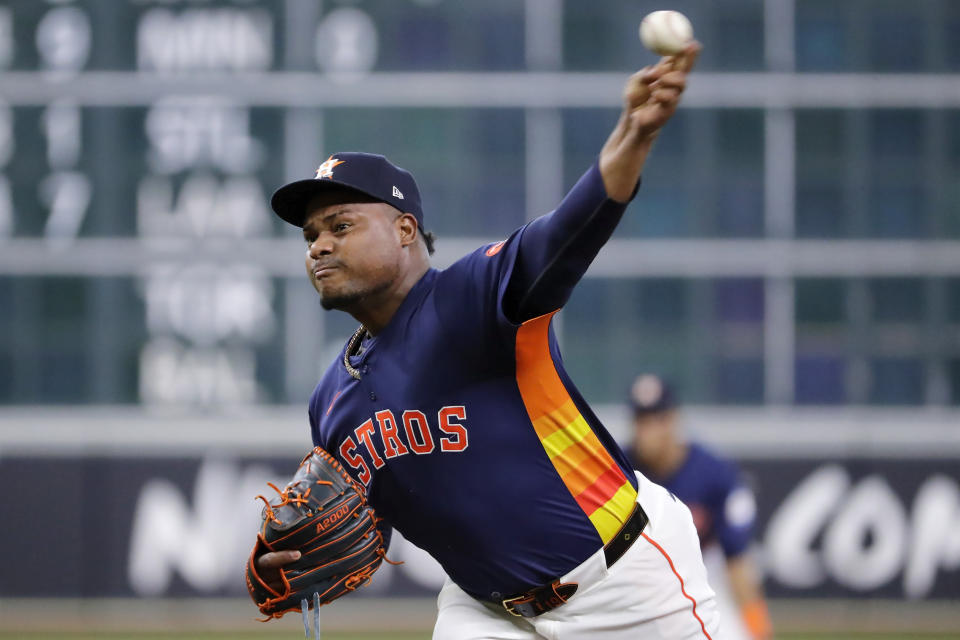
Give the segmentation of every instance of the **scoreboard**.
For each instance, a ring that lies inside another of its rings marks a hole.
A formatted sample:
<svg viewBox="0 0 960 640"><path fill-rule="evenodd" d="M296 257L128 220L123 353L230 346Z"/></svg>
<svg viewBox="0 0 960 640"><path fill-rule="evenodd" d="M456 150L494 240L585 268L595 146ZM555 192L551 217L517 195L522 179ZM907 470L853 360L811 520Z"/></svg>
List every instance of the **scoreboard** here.
<svg viewBox="0 0 960 640"><path fill-rule="evenodd" d="M268 400L283 387L258 382L257 367L269 367L275 331L278 280L255 263L241 259L243 243L279 233L268 206L269 189L282 182L282 109L254 107L227 98L195 92L131 100L127 88L136 74L232 74L283 68L284 11L297 3L251 2L87 2L17 2L0 9L0 66L26 86L52 86L44 103L17 104L24 92L11 94L0 107L0 231L10 251L25 244L71 263L41 277L2 278L13 326L6 339L22 346L7 345L3 391L18 402L126 402L212 404ZM155 242L164 239L200 247L215 238L237 247L231 264L199 258L136 262L138 240ZM89 82L103 84L94 105L56 87ZM77 277L113 266L113 277ZM104 238L118 241L103 250L87 243ZM123 247L131 247L134 260L120 260Z"/></svg>
<svg viewBox="0 0 960 640"><path fill-rule="evenodd" d="M592 161L615 120L626 74L656 59L638 42L636 26L657 0L73 0L9 0L0 3L0 404L183 404L215 407L254 403L300 403L355 327L344 314L323 314L301 270L298 231L274 218L267 203L275 187L311 175L328 154L349 149L383 153L418 177L428 226L438 237L437 267L549 210ZM706 50L682 107L660 139L642 194L563 312L561 343L573 376L591 402L621 403L623 383L644 367L669 375L691 403L790 404L954 403L960 397L958 351L938 326L957 326L957 169L960 156L957 82L960 3L943 0L844 3L738 0L675 0L671 6L689 15ZM909 340L863 338L891 323L908 323ZM844 307L848 292L859 311L850 315Z"/></svg>
<svg viewBox="0 0 960 640"><path fill-rule="evenodd" d="M352 321L321 315L300 269L298 234L270 213L269 194L287 180L311 176L323 153L352 147L385 153L417 174L433 208L450 212L430 221L430 229L447 236L500 234L524 221L523 110L398 109L388 101L356 107L336 97L371 72L517 70L525 66L523 3L496 0L464 9L439 0L320 2L313 0L90 0L22 1L0 5L0 309L0 403L123 403L221 405L236 403L302 401ZM498 139L464 156L460 167L450 169L446 150ZM474 213L483 201L503 212L482 219Z"/></svg>

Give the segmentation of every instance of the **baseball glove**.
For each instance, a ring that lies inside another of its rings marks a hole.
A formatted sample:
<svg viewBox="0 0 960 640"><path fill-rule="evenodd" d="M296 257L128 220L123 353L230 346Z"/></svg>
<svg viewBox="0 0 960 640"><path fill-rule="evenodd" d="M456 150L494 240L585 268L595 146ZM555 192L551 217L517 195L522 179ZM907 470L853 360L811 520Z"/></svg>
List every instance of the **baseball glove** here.
<svg viewBox="0 0 960 640"><path fill-rule="evenodd" d="M246 583L251 596L267 619L278 618L290 611L301 611L301 600L316 602L315 593L321 606L367 583L384 558L385 553L383 537L376 525L377 519L371 506L367 503L364 491L346 472L338 461L318 446L304 458L290 483L282 490L270 485L280 495L271 500L258 496L265 504L261 528L246 567ZM264 553L282 550L300 550L300 559L280 569L281 590L270 587L257 572L256 559Z"/></svg>

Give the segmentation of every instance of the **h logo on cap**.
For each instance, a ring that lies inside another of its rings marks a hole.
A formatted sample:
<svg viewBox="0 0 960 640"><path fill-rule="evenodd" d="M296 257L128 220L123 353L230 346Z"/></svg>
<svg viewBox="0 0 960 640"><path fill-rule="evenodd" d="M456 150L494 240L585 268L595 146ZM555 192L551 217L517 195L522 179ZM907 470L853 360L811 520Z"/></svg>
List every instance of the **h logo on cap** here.
<svg viewBox="0 0 960 640"><path fill-rule="evenodd" d="M327 160L320 165L316 171L315 179L332 178L333 174L333 168L341 164L345 161L335 159L332 154Z"/></svg>
<svg viewBox="0 0 960 640"><path fill-rule="evenodd" d="M409 172L394 165L381 155L358 152L338 152L331 155L316 168L315 175L307 179L294 181L278 189L271 199L271 207L282 219L295 226L302 227L310 201L317 194L325 191L346 189L354 195L363 194L374 200L392 206L402 213L409 213L415 217L419 226L423 229L423 217L418 186Z"/></svg>

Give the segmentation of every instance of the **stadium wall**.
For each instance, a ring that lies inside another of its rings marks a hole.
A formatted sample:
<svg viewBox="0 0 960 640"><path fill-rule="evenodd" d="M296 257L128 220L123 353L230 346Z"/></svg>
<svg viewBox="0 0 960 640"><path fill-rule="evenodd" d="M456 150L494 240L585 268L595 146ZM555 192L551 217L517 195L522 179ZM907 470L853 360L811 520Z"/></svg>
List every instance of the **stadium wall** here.
<svg viewBox="0 0 960 640"><path fill-rule="evenodd" d="M133 598L231 597L245 593L241 571L261 514L256 495L269 493L268 480L281 485L310 445L301 408L282 408L206 416L127 409L8 409L0 417L0 484L18 489L4 493L2 511L13 525L0 529L5 569L0 580L0 597ZM764 566L766 589L773 598L824 598L950 601L960 599L960 549L955 532L960 526L959 414L950 411L737 409L702 407L684 413L690 435L706 441L741 463L757 494L758 522L757 550ZM441 569L425 554L396 535L390 555L404 565L383 567L364 597L412 597L433 595L444 578ZM619 406L599 411L621 441L626 440L626 417ZM62 580L51 582L46 576L64 572Z"/></svg>

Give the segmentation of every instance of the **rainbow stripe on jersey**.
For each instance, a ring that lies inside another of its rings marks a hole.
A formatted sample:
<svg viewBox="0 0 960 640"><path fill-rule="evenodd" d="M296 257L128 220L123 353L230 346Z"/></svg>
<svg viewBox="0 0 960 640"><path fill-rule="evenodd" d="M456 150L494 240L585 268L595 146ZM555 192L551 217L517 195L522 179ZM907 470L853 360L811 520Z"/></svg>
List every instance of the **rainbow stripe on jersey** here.
<svg viewBox="0 0 960 640"><path fill-rule="evenodd" d="M558 374L550 352L549 327L555 311L523 323L516 334L516 377L519 389L531 423L545 451L567 488L593 524L604 544L612 539L632 513L637 495L636 491L579 411Z"/></svg>

